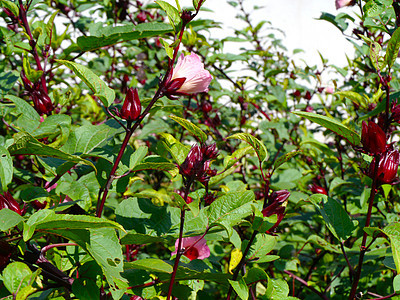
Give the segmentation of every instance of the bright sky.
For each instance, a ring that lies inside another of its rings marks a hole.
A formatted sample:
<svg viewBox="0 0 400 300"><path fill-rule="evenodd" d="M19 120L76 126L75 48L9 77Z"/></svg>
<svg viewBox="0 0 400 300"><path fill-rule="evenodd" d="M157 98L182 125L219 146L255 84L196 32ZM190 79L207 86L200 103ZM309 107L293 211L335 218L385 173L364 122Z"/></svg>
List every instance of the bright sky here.
<svg viewBox="0 0 400 300"><path fill-rule="evenodd" d="M335 0L244 0L248 12L252 12L252 7L256 5L264 7L251 14L255 24L262 20L270 21L273 27L283 30L284 34L274 30L277 37L280 37L285 45L291 53L295 49L302 49L306 52L296 55L299 60L303 59L310 65L320 64L321 61L319 57L318 50L331 63L341 67L347 64L346 59L346 54L351 57L353 53L353 48L350 42L348 42L338 29L326 21L318 20L322 12L327 12L333 14L337 14L335 7ZM200 12L200 17L208 18L224 23L224 30L215 30L210 33L212 38L222 38L233 31L228 29L235 28L240 21L234 18L237 13L234 8L226 3L226 0L206 0L205 7L213 10L213 13ZM180 0L181 7L192 7L192 0ZM351 13L355 8L343 8L339 12ZM175 5L175 0L168 0L173 5Z"/></svg>

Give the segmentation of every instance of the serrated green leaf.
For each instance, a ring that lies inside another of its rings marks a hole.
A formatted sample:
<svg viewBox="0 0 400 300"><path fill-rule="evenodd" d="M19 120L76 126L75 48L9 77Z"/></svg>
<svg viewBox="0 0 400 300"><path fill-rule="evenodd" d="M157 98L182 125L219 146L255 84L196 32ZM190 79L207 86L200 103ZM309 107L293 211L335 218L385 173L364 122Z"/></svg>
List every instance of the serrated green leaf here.
<svg viewBox="0 0 400 300"><path fill-rule="evenodd" d="M385 10L385 6L381 3L379 1L371 0L364 5L363 10L367 17L375 17L380 15Z"/></svg>
<svg viewBox="0 0 400 300"><path fill-rule="evenodd" d="M333 94L334 95L350 99L353 102L359 105L364 108L366 108L368 105L368 99L358 93L351 91L340 91Z"/></svg>
<svg viewBox="0 0 400 300"><path fill-rule="evenodd" d="M166 52L167 56L171 59L173 58L173 54L174 48L169 45L169 43L164 40L165 39L160 38L160 42L161 42Z"/></svg>
<svg viewBox="0 0 400 300"><path fill-rule="evenodd" d="M175 116L172 115L169 117L178 123L183 127L186 129L197 138L198 138L201 143L204 143L207 139L207 135L198 127L191 122L185 119Z"/></svg>
<svg viewBox="0 0 400 300"><path fill-rule="evenodd" d="M310 200L314 205L323 217L328 228L336 238L340 240L340 241L348 239L354 230L355 226L352 221L350 217L339 202L334 199L322 194L315 194L310 197Z"/></svg>
<svg viewBox="0 0 400 300"><path fill-rule="evenodd" d="M0 212L0 231L6 231L11 228L17 225L25 219L17 213L9 209L1 209Z"/></svg>
<svg viewBox="0 0 400 300"><path fill-rule="evenodd" d="M175 32L177 32L177 28L181 20L181 18L177 9L173 6L167 2L160 0L156 0L155 2L165 11L167 15L171 25L173 26Z"/></svg>
<svg viewBox="0 0 400 300"><path fill-rule="evenodd" d="M60 60L55 60L59 63L64 65L73 71L79 78L85 82L85 83L95 94L102 102L105 107L109 107L113 102L115 98L115 93L112 89L107 86L105 82L98 77L94 72L87 68L79 64L70 61Z"/></svg>
<svg viewBox="0 0 400 300"><path fill-rule="evenodd" d="M129 167L131 169L135 168L143 159L147 154L148 152L148 147L146 146L141 146L137 149L136 149L134 153L130 156Z"/></svg>
<svg viewBox="0 0 400 300"><path fill-rule="evenodd" d="M359 144L361 140L360 136L355 132L344 125L337 120L326 116L320 115L314 113L297 111L293 113L301 117L307 118L307 119L320 125L330 130L343 137L350 143L355 146Z"/></svg>
<svg viewBox="0 0 400 300"><path fill-rule="evenodd" d="M260 162L262 162L268 157L268 153L266 148L264 144L259 140L255 137L247 133L237 133L235 134L230 136L226 139L239 139L244 141L248 143L255 151L257 155Z"/></svg>
<svg viewBox="0 0 400 300"><path fill-rule="evenodd" d="M230 233L232 227L236 225L249 215L252 214L251 204L254 199L254 193L251 191L247 191L243 192L235 192L229 193L223 196L216 199L209 207L206 213L208 219L209 227L216 225L221 225Z"/></svg>
<svg viewBox="0 0 400 300"><path fill-rule="evenodd" d="M170 162L166 159L159 156L153 155L155 156L150 156L146 157L143 161L134 167L131 171L134 172L145 170L153 170L166 171L170 171L177 170L177 166L173 163Z"/></svg>
<svg viewBox="0 0 400 300"><path fill-rule="evenodd" d="M171 265L167 263L162 260L153 258L147 258L149 259L145 259L137 260L133 262L129 262L124 264L124 268L125 270L132 269L145 270L150 272L171 273L172 273L173 269Z"/></svg>
<svg viewBox="0 0 400 300"><path fill-rule="evenodd" d="M400 47L400 28L397 28L393 33L388 43L386 51L385 60L389 68L391 68L394 64L398 55Z"/></svg>
<svg viewBox="0 0 400 300"><path fill-rule="evenodd" d="M13 162L9 152L5 147L1 146L0 147L0 191L5 192L3 191L7 191L7 188L8 184L12 182L13 174Z"/></svg>
<svg viewBox="0 0 400 300"><path fill-rule="evenodd" d="M78 156L74 155L68 154L60 150L41 143L28 133L24 132L20 132L14 135L14 142L8 149L11 155L16 155L20 154L25 155L34 155L46 157L52 157L71 162L85 164L91 166L95 169L93 163Z"/></svg>
<svg viewBox="0 0 400 300"><path fill-rule="evenodd" d="M246 273L244 277L243 277L247 285L250 285L259 282L263 281L264 282L268 282L269 278L269 277L263 269L255 267L253 267L247 272Z"/></svg>
<svg viewBox="0 0 400 300"><path fill-rule="evenodd" d="M19 10L18 6L14 3L8 0L0 0L0 7L3 7L8 9L13 13L15 17L18 17L19 15Z"/></svg>
<svg viewBox="0 0 400 300"><path fill-rule="evenodd" d="M390 240L393 257L396 267L397 272L399 273L400 271L400 223L396 222L391 224L387 226L383 229L384 233L388 236Z"/></svg>
<svg viewBox="0 0 400 300"><path fill-rule="evenodd" d="M3 282L8 291L13 294L17 294L19 290L31 284L30 281L32 274L32 272L29 267L25 264L21 262L14 262L6 266L2 273Z"/></svg>
<svg viewBox="0 0 400 300"><path fill-rule="evenodd" d="M18 113L22 114L30 120L35 121L36 121L39 126L39 124L40 116L34 108L28 103L24 100L20 98L13 95L7 95L3 97L13 102L16 106L17 110L17 114Z"/></svg>
<svg viewBox="0 0 400 300"><path fill-rule="evenodd" d="M249 290L243 278L240 278L238 281L228 280L231 285L239 297L243 300L247 300L249 296Z"/></svg>
<svg viewBox="0 0 400 300"><path fill-rule="evenodd" d="M229 155L224 158L224 169L226 170L230 168L231 167L243 157L248 154L254 153L254 148L251 146L247 146L249 147L245 147L237 149L232 155Z"/></svg>
<svg viewBox="0 0 400 300"><path fill-rule="evenodd" d="M101 27L100 31L96 33L96 36L84 36L78 37L77 42L79 48L83 51L92 51L104 47L116 44L120 42L133 40L152 37L156 36L160 36L173 31L172 26L168 24L159 22L150 22L148 23L143 23L136 26L129 25L121 26L111 26Z"/></svg>
<svg viewBox="0 0 400 300"><path fill-rule="evenodd" d="M378 43L374 41L370 44L370 58L372 63L376 70L380 70L383 68L384 64L384 59L380 54L380 52L382 48L379 43Z"/></svg>
<svg viewBox="0 0 400 300"><path fill-rule="evenodd" d="M396 275L393 281L393 285L394 291L398 293L399 291L400 293L400 275Z"/></svg>
<svg viewBox="0 0 400 300"><path fill-rule="evenodd" d="M270 252L273 250L276 244L276 237L265 233L258 233L255 239L255 240L251 246L247 256L248 260L261 259L264 257ZM244 247L244 245L241 246Z"/></svg>
<svg viewBox="0 0 400 300"><path fill-rule="evenodd" d="M295 156L301 153L303 151L292 151L278 158L274 163L274 169L276 169L280 167L283 164L291 159Z"/></svg>

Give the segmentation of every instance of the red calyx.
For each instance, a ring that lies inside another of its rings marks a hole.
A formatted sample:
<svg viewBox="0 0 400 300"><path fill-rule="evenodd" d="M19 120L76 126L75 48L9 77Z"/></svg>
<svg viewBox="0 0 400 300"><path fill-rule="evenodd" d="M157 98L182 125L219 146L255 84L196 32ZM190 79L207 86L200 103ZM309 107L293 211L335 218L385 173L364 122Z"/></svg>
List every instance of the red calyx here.
<svg viewBox="0 0 400 300"><path fill-rule="evenodd" d="M127 92L123 105L120 111L120 117L128 121L134 121L138 119L141 113L141 103L138 94L137 89L130 88Z"/></svg>
<svg viewBox="0 0 400 300"><path fill-rule="evenodd" d="M362 126L362 130L361 141L363 145L365 150L371 154L376 154L383 153L386 149L386 136L383 130L375 123L371 121L368 122L368 126L365 121L363 121Z"/></svg>

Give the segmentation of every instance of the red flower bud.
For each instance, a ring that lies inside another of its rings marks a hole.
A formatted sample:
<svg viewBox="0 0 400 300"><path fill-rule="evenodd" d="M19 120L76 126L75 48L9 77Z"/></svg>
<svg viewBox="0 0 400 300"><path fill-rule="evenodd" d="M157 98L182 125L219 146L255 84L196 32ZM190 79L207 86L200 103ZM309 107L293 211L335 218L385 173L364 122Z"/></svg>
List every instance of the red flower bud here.
<svg viewBox="0 0 400 300"><path fill-rule="evenodd" d="M306 100L311 100L312 95L311 94L309 91L307 91L304 97Z"/></svg>
<svg viewBox="0 0 400 300"><path fill-rule="evenodd" d="M399 151L392 149L388 149L382 156L379 161L378 171L377 174L377 179L379 183L392 183L396 179L399 163ZM370 165L368 172L368 176L372 178L373 176L376 162L375 157Z"/></svg>
<svg viewBox="0 0 400 300"><path fill-rule="evenodd" d="M20 207L18 203L12 196L9 192L4 192L4 196L0 194L0 210L6 208L7 208L14 211L21 215L22 213Z"/></svg>
<svg viewBox="0 0 400 300"><path fill-rule="evenodd" d="M271 232L274 229L280 224L283 219L285 215L285 208L287 207L283 206L283 204L287 199L290 195L290 194L291 193L286 190L282 190L280 191L276 191L272 193L269 197L268 206L262 210L262 213L264 217L268 217L273 215L276 214L277 216L277 222L273 225L274 226L267 231Z"/></svg>
<svg viewBox="0 0 400 300"><path fill-rule="evenodd" d="M400 105L396 105L397 103L395 102L393 106L392 104L392 112L391 119L395 122L400 123Z"/></svg>
<svg viewBox="0 0 400 300"><path fill-rule="evenodd" d="M371 121L368 122L368 126L365 121L363 121L362 126L362 130L361 141L366 151L372 154L377 154L382 153L385 151L386 147L386 136L382 129L375 123Z"/></svg>
<svg viewBox="0 0 400 300"><path fill-rule="evenodd" d="M309 190L314 194L321 194L328 195L326 189L320 186L315 185L317 184L313 184L308 186Z"/></svg>
<svg viewBox="0 0 400 300"><path fill-rule="evenodd" d="M141 23L145 22L147 19L146 13L143 11L141 12L136 16L137 20Z"/></svg>
<svg viewBox="0 0 400 300"><path fill-rule="evenodd" d="M205 113L209 113L212 109L212 104L208 101L204 101L206 102L203 102L201 107L203 112Z"/></svg>
<svg viewBox="0 0 400 300"><path fill-rule="evenodd" d="M140 116L141 112L141 103L138 94L137 89L130 88L127 92L123 105L120 111L120 117L123 119L130 121L135 121Z"/></svg>
<svg viewBox="0 0 400 300"><path fill-rule="evenodd" d="M179 167L180 174L188 178L195 177L196 179L201 178L205 171L204 169L203 156L203 155L200 148L197 144L193 146L189 152L188 155L185 160Z"/></svg>
<svg viewBox="0 0 400 300"><path fill-rule="evenodd" d="M204 156L204 158L205 160L214 159L219 155L218 151L216 148L216 144L214 143L208 146L204 145L201 147L201 151Z"/></svg>
<svg viewBox="0 0 400 300"><path fill-rule="evenodd" d="M302 96L301 95L301 92L298 90L296 90L293 94L293 96L298 97Z"/></svg>

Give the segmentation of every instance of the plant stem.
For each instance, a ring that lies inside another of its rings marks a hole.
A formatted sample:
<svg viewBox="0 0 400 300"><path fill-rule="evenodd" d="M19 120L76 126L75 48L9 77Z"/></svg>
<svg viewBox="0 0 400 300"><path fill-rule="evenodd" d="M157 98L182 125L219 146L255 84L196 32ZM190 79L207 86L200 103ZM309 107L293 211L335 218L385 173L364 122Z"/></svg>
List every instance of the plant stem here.
<svg viewBox="0 0 400 300"><path fill-rule="evenodd" d="M350 293L349 300L353 300L356 294L358 285L360 279L364 256L367 249L366 246L365 248L368 235L365 231L364 233L360 249L360 253L359 260L356 273L355 274L354 279ZM377 176L380 158L380 155L375 155L375 166L373 174L373 181L371 189L371 194L370 194L368 210L367 214L366 221L364 228L368 227L370 226L372 210L377 186Z"/></svg>
<svg viewBox="0 0 400 300"><path fill-rule="evenodd" d="M249 241L241 259L237 267L236 268L232 278L233 281L237 280L239 273L243 266L245 265L247 253L248 253L253 242L258 232L259 231L255 230L252 235ZM232 286L230 286L228 292L226 300L230 300L231 295L233 290Z"/></svg>
<svg viewBox="0 0 400 300"><path fill-rule="evenodd" d="M290 276L312 291L320 297L321 299L328 300L329 298L325 295L319 291L317 290L312 286L308 285L308 284L306 281L292 273L290 271L284 270L284 273L288 274Z"/></svg>
<svg viewBox="0 0 400 300"><path fill-rule="evenodd" d="M170 300L172 294L172 290L180 258L183 254L182 249L182 242L184 225L185 217L185 208L181 208L180 228L179 232L178 245L177 252L174 264L173 271L171 275L171 279L169 285L167 300ZM193 183L193 179L192 179L187 182L187 184L184 193L184 199L186 203L188 196L191 184Z"/></svg>

